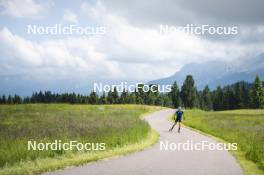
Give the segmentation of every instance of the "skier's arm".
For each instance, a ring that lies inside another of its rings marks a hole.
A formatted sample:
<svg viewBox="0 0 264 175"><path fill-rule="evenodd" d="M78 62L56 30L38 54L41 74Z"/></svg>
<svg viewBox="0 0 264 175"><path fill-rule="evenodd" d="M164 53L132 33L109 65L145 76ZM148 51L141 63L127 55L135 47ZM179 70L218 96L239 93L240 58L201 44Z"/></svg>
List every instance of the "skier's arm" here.
<svg viewBox="0 0 264 175"><path fill-rule="evenodd" d="M176 121L177 115L177 110L174 115L174 121Z"/></svg>

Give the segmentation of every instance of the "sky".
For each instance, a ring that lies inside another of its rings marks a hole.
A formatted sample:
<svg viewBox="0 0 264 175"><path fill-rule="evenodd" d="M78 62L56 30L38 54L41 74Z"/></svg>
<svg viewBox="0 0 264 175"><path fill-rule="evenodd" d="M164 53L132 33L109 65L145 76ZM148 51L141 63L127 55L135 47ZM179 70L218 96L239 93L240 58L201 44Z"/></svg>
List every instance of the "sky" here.
<svg viewBox="0 0 264 175"><path fill-rule="evenodd" d="M185 65L191 63L200 63L215 60L241 63L242 58L256 56L264 51L264 0L224 0L220 1L204 0L136 0L132 1L124 0L91 0L87 1L81 0L0 0L0 81L0 93L8 93L29 94L34 90L46 89L56 91L69 91L80 90L85 91L91 87L91 82L110 81L146 82L152 80L169 76L180 70ZM28 25L45 26L52 26L59 24L65 26L74 25L84 27L105 27L105 33L100 35L96 34L92 35L38 35L28 34ZM160 25L165 25L177 27L188 25L186 24L221 26L238 26L238 35L191 35L181 31L172 32L167 34L160 34Z"/></svg>

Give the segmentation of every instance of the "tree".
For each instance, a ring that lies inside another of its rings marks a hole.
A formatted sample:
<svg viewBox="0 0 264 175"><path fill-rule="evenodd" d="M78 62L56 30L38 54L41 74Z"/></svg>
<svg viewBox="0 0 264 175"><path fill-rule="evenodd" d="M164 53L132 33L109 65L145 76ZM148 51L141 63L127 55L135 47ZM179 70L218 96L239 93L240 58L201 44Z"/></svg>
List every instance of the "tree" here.
<svg viewBox="0 0 264 175"><path fill-rule="evenodd" d="M73 104L77 103L77 97L75 93L71 93L71 94L69 94L69 102ZM50 101L50 100L48 100L48 99L50 99L50 97L47 99L47 101ZM96 100L98 100L96 99ZM50 95L49 95L50 96Z"/></svg>
<svg viewBox="0 0 264 175"><path fill-rule="evenodd" d="M146 93L142 92L141 98L143 98L144 104L150 105L154 105L157 98L158 98L159 94L159 89L157 84L150 84L149 87L149 91L145 92Z"/></svg>
<svg viewBox="0 0 264 175"><path fill-rule="evenodd" d="M30 98L29 97L25 97L23 100L23 103L27 104L30 103Z"/></svg>
<svg viewBox="0 0 264 175"><path fill-rule="evenodd" d="M201 101L202 99L202 103L201 105L202 109L207 110L211 110L212 108L212 102L211 93L209 88L207 84L204 89L204 91L203 89L201 96L202 94Z"/></svg>
<svg viewBox="0 0 264 175"><path fill-rule="evenodd" d="M255 108L263 108L264 104L264 92L262 82L259 76L257 75L254 82L251 92L251 97L252 107Z"/></svg>
<svg viewBox="0 0 264 175"><path fill-rule="evenodd" d="M44 101L44 96L42 91L40 91L37 95L37 102L39 102L43 103Z"/></svg>
<svg viewBox="0 0 264 175"><path fill-rule="evenodd" d="M173 104L171 98L166 94L163 96L163 100L164 104L162 105L169 107L171 107ZM180 104L180 103L179 102L179 104Z"/></svg>
<svg viewBox="0 0 264 175"><path fill-rule="evenodd" d="M139 97L136 92L136 104L144 104L144 98L143 100L140 95Z"/></svg>
<svg viewBox="0 0 264 175"><path fill-rule="evenodd" d="M155 101L155 105L159 106L163 106L164 102L164 100L160 94Z"/></svg>
<svg viewBox="0 0 264 175"><path fill-rule="evenodd" d="M43 102L46 103L51 103L53 99L52 100L52 95L50 91L44 91L43 96Z"/></svg>
<svg viewBox="0 0 264 175"><path fill-rule="evenodd" d="M4 94L2 97L2 103L5 104L6 104L6 96Z"/></svg>
<svg viewBox="0 0 264 175"><path fill-rule="evenodd" d="M235 96L235 100L234 98L235 102L234 106L237 110L238 109L244 108L243 97L243 93L242 89L241 82L237 82L236 84L235 82L234 88Z"/></svg>
<svg viewBox="0 0 264 175"><path fill-rule="evenodd" d="M7 101L8 104L13 104L13 99L11 95L9 95Z"/></svg>
<svg viewBox="0 0 264 175"><path fill-rule="evenodd" d="M129 101L128 97L129 97L128 93L124 88L122 92L123 93L121 93L119 102L122 104L127 104Z"/></svg>
<svg viewBox="0 0 264 175"><path fill-rule="evenodd" d="M144 101L146 98L146 93L144 93L143 87L144 89L144 84L137 84L137 86L135 91L136 99L136 103L139 104L143 104L146 102Z"/></svg>
<svg viewBox="0 0 264 175"><path fill-rule="evenodd" d="M223 110L224 108L224 96L222 88L219 86L218 86L216 90L215 92L214 90L213 101L213 109L216 110Z"/></svg>
<svg viewBox="0 0 264 175"><path fill-rule="evenodd" d="M192 76L188 74L184 82L180 92L183 105L187 108L193 108L198 106L197 91L196 89L194 80Z"/></svg>
<svg viewBox="0 0 264 175"><path fill-rule="evenodd" d="M128 103L131 104L136 104L136 96L135 92L133 92L129 94L129 98Z"/></svg>
<svg viewBox="0 0 264 175"><path fill-rule="evenodd" d="M245 82L242 82L241 88L242 90L243 98L242 96L244 107L245 108L249 108L250 106L250 92L249 83Z"/></svg>
<svg viewBox="0 0 264 175"><path fill-rule="evenodd" d="M89 103L92 104L97 104L98 100L98 97L95 91L92 91L90 94Z"/></svg>
<svg viewBox="0 0 264 175"><path fill-rule="evenodd" d="M119 102L119 98L116 86L113 90L114 91L109 91L107 98L107 101L111 104L118 104Z"/></svg>
<svg viewBox="0 0 264 175"><path fill-rule="evenodd" d="M175 81L172 86L171 91L170 93L169 91L169 97L171 98L172 102L174 108L176 108L181 105L180 93L179 89L177 85L177 82Z"/></svg>
<svg viewBox="0 0 264 175"><path fill-rule="evenodd" d="M224 101L223 106L225 110L228 109L235 109L235 105L236 107L235 103L236 103L235 99L235 95L234 91L231 86L226 86L223 91L224 93Z"/></svg>
<svg viewBox="0 0 264 175"><path fill-rule="evenodd" d="M101 104L107 104L108 103L107 98L105 94L105 93L104 91L101 97L100 95L99 102Z"/></svg>
<svg viewBox="0 0 264 175"><path fill-rule="evenodd" d="M21 97L15 94L13 100L14 105L15 104L18 104L22 103Z"/></svg>
<svg viewBox="0 0 264 175"><path fill-rule="evenodd" d="M155 104L156 96L155 97L154 93L150 92L150 94L149 92L147 96L146 96L144 101L146 101L144 103L148 105L154 105Z"/></svg>

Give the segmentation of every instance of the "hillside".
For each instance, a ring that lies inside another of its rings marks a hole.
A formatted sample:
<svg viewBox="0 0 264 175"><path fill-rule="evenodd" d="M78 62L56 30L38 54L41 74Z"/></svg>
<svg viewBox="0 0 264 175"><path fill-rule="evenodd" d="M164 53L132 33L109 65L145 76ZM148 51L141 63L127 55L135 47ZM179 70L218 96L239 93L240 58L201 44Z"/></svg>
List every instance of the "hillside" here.
<svg viewBox="0 0 264 175"><path fill-rule="evenodd" d="M193 75L196 83L196 85L199 90L203 88L207 83L211 89L215 89L219 85L223 86L234 83L234 82L243 80L245 81L252 82L258 73L264 79L264 53L263 53L253 58L244 58L239 61L241 62L231 62L217 61L213 61L202 63L194 63L188 64L182 67L182 69L171 76L164 78L150 81L148 84L171 84L175 81L181 85L187 75L189 74Z"/></svg>

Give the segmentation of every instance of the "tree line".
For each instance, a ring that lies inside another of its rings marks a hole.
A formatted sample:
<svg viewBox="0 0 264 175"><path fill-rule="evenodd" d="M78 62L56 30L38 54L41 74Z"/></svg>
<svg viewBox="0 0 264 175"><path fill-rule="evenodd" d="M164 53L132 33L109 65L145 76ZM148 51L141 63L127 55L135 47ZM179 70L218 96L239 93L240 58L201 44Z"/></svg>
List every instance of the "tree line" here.
<svg viewBox="0 0 264 175"><path fill-rule="evenodd" d="M60 103L83 104L141 104L163 106L176 108L180 106L187 108L199 108L205 110L223 110L249 108L264 108L264 92L263 83L258 75L256 77L254 83L249 83L244 81L240 81L230 85L222 87L218 86L215 90L211 91L207 84L203 90L199 91L197 89L192 75L187 75L183 85L179 88L176 81L172 84L171 92L167 93L151 92L153 91L144 92L139 86L137 91L130 93L124 91L119 94L116 88L108 93L104 93L99 96L96 92L92 91L89 95L84 95L73 93L64 93L60 94L47 91L34 92L30 97L25 97L23 98L18 95L11 96L11 95L6 96L4 95L0 97L0 104L16 104L39 103Z"/></svg>

